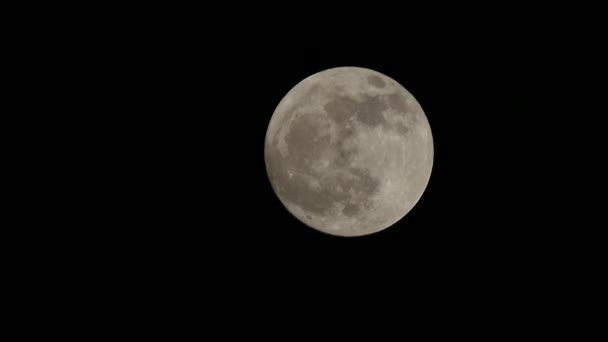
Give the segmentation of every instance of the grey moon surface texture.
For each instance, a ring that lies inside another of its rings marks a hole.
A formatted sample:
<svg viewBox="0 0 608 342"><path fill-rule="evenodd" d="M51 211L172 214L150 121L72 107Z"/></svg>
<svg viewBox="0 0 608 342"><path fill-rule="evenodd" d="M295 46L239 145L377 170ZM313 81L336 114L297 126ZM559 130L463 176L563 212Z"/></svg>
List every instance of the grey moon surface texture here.
<svg viewBox="0 0 608 342"><path fill-rule="evenodd" d="M279 200L290 213L306 225L322 232L338 236L360 236L374 233L389 227L399 221L416 205L426 188L430 178L434 155L433 140L429 123L419 103L404 87L390 77L372 70L358 67L339 67L321 71L303 80L290 90L276 107L267 129L265 141L265 164L270 183Z"/></svg>

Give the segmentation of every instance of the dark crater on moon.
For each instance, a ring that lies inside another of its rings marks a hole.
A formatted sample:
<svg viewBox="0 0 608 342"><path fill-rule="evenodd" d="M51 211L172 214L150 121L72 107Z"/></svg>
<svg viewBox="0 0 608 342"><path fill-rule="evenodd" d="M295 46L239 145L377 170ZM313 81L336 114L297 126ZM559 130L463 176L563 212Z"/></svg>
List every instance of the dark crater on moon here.
<svg viewBox="0 0 608 342"><path fill-rule="evenodd" d="M333 161L334 165L341 167L346 167L349 165L352 158L358 152L357 148L353 145L348 145L344 143L349 139L353 137L355 133L355 129L352 125L348 124L341 128L338 132L338 136L335 143L333 147L336 149L336 155Z"/></svg>
<svg viewBox="0 0 608 342"><path fill-rule="evenodd" d="M381 98L377 96L365 96L365 100L361 103L360 102L359 108L356 114L359 121L369 126L375 127L381 124L388 126L388 123L383 116L382 112L388 108L387 106Z"/></svg>
<svg viewBox="0 0 608 342"><path fill-rule="evenodd" d="M298 169L304 171L309 171L311 164L306 162L319 157L320 151L328 146L330 141L330 134L321 134L320 132L328 133L329 123L325 122L316 115L303 113L292 120L289 133L286 135L285 140L288 150L288 154L293 157L294 161L298 164Z"/></svg>
<svg viewBox="0 0 608 342"><path fill-rule="evenodd" d="M385 83L380 76L372 75L367 77L367 81L373 86L379 88L384 88L386 84Z"/></svg>
<svg viewBox="0 0 608 342"><path fill-rule="evenodd" d="M359 103L350 97L346 96L336 96L324 106L327 115L339 125L343 123L349 119L357 112Z"/></svg>
<svg viewBox="0 0 608 342"><path fill-rule="evenodd" d="M388 124L381 113L388 108L382 99L378 96L365 95L364 100L360 102L348 96L337 96L327 103L324 107L329 117L339 125L343 123L354 116L363 124L374 127L380 124Z"/></svg>
<svg viewBox="0 0 608 342"><path fill-rule="evenodd" d="M394 93L386 96L387 101L389 106L395 110L401 112L405 113L408 112L408 106L405 98L399 94L398 93Z"/></svg>
<svg viewBox="0 0 608 342"><path fill-rule="evenodd" d="M400 122L398 122L394 124L394 128L398 131L397 132L404 136L408 134L410 130L406 125Z"/></svg>
<svg viewBox="0 0 608 342"><path fill-rule="evenodd" d="M359 122L372 128L381 125L386 131L395 130L402 135L407 135L410 130L406 125L400 122L392 124L387 121L383 114L389 107L406 115L411 115L405 98L399 94L392 94L385 96L377 96L365 95L363 101L358 101L351 97L342 95L334 97L332 100L325 104L324 108L329 118L333 120L341 130L346 130L346 123L353 118Z"/></svg>

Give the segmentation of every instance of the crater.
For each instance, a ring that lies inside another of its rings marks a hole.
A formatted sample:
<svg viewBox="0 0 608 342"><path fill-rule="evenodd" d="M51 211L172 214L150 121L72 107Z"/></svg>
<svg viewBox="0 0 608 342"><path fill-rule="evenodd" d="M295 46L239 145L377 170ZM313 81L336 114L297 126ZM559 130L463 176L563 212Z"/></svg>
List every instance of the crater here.
<svg viewBox="0 0 608 342"><path fill-rule="evenodd" d="M289 132L285 137L289 157L295 165L298 170L307 170L310 166L310 160L317 158L321 155L322 150L329 145L330 140L329 131L329 123L322 120L321 117L315 114L302 113L292 121Z"/></svg>
<svg viewBox="0 0 608 342"><path fill-rule="evenodd" d="M366 96L364 101L359 105L359 109L357 112L357 119L361 122L369 126L375 127L385 122L382 112L388 108L382 99L378 96Z"/></svg>
<svg viewBox="0 0 608 342"><path fill-rule="evenodd" d="M351 98L347 96L336 96L324 106L328 116L337 123L340 124L344 123L346 121L356 113L358 109L358 102Z"/></svg>
<svg viewBox="0 0 608 342"><path fill-rule="evenodd" d="M378 190L380 185L380 181L372 177L369 171L363 169L357 168L353 168L351 171L357 178L352 187L356 192L363 195L370 196L374 194Z"/></svg>
<svg viewBox="0 0 608 342"><path fill-rule="evenodd" d="M375 87L380 88L384 88L386 84L385 83L379 76L375 75L370 75L372 76L368 76L367 79L368 83Z"/></svg>
<svg viewBox="0 0 608 342"><path fill-rule="evenodd" d="M387 101L390 107L399 112L400 112L404 113L408 111L408 105L406 101L406 96L402 94L398 93L394 93L387 96Z"/></svg>
<svg viewBox="0 0 608 342"><path fill-rule="evenodd" d="M352 158L359 151L355 144L350 144L350 140L355 134L355 128L351 125L346 125L338 131L338 137L333 146L336 153L333 160L334 165L338 167L348 167Z"/></svg>
<svg viewBox="0 0 608 342"><path fill-rule="evenodd" d="M356 215L360 211L360 207L356 205L349 203L347 203L344 207L342 211L342 213L346 216L351 217Z"/></svg>
<svg viewBox="0 0 608 342"><path fill-rule="evenodd" d="M396 122L394 126L394 127L399 134L404 135L404 136L408 134L410 130L408 126L401 122Z"/></svg>
<svg viewBox="0 0 608 342"><path fill-rule="evenodd" d="M310 101L311 98L317 97L321 95L322 94L322 90L321 86L317 83L313 83L310 87L304 94L301 98L302 99L306 99L306 102Z"/></svg>
<svg viewBox="0 0 608 342"><path fill-rule="evenodd" d="M353 137L355 133L355 128L351 125L353 124L347 124L340 128L338 134L340 140L349 139L347 138Z"/></svg>
<svg viewBox="0 0 608 342"><path fill-rule="evenodd" d="M337 167L347 167L352 159L353 156L357 153L356 149L353 148L349 149L345 148L341 142L340 142L336 145L337 151L337 152L333 162Z"/></svg>
<svg viewBox="0 0 608 342"><path fill-rule="evenodd" d="M331 207L333 203L341 199L341 195L337 195L330 191L324 186L319 188L310 186L310 177L302 174L296 174L290 179L286 179L285 177L281 177L280 182L285 182L282 193L285 199L299 206L304 210L311 213L321 214L326 212Z"/></svg>

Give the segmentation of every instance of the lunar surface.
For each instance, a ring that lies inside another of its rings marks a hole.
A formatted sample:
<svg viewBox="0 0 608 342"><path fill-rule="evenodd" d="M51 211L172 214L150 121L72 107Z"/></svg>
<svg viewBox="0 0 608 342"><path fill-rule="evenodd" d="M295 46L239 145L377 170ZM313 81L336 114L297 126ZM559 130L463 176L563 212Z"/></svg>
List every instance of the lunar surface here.
<svg viewBox="0 0 608 342"><path fill-rule="evenodd" d="M305 79L292 88L277 106L267 129L265 144L265 156L266 168L271 185L278 198L288 211L306 225L322 232L339 236L358 236L378 232L401 220L420 199L429 181L433 162L433 141L429 123L419 103L404 87L386 75L369 69L354 67L340 67L319 72Z"/></svg>

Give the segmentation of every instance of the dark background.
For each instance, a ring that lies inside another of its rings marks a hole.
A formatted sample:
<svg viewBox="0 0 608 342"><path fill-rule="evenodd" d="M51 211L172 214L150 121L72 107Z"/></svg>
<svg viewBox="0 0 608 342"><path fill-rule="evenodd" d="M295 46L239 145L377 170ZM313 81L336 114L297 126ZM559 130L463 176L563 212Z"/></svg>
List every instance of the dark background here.
<svg viewBox="0 0 608 342"><path fill-rule="evenodd" d="M542 155L539 135L532 130L541 113L530 114L537 93L531 91L542 70L541 61L525 52L527 48L511 42L508 36L493 35L491 39L444 32L433 38L401 39L399 35L333 36L328 42L313 35L292 36L259 32L250 35L242 31L216 41L196 40L191 35L142 43L127 68L133 71L133 91L125 94L135 106L116 119L128 118L125 134L135 132L124 161L136 171L129 175L135 201L144 200L125 210L135 210L133 242L141 239L152 255L189 264L202 259L205 265L232 272L267 272L273 276L292 273L315 283L341 272L370 279L376 271L392 277L414 269L431 274L469 270L481 274L505 265L523 265L524 259L535 258L545 228L538 222L537 209L532 210L541 180L535 167ZM435 147L435 161L430 183L420 202L404 219L389 229L367 237L340 238L322 234L303 225L286 211L272 191L266 174L263 156L265 131L276 105L295 84L313 73L336 66L358 66L374 69L396 79L419 100L431 124Z"/></svg>
<svg viewBox="0 0 608 342"><path fill-rule="evenodd" d="M7 294L19 305L8 308L14 321L65 332L110 332L114 326L156 334L169 327L172 337L192 326L197 333L220 332L221 336L286 331L290 337L328 327L340 329L340 334L373 328L374 340L393 323L409 336L420 321L426 332L517 332L520 327L560 333L572 326L578 335L599 320L590 316L601 304L605 254L604 190L605 126L595 120L605 118L605 19L603 10L567 5L465 4L434 4L428 12L414 7L420 3L353 3L334 8L309 2L252 4L149 4L72 6L52 3L12 11L6 24L5 72L17 76L6 83L5 185L18 191L5 193ZM434 139L434 163L429 185L418 204L396 225L376 234L354 238L333 237L304 226L287 212L273 192L264 168L265 131L277 104L294 85L311 74L340 65L371 68L394 78L414 95L428 116ZM577 318L584 322L584 330L575 325Z"/></svg>
<svg viewBox="0 0 608 342"><path fill-rule="evenodd" d="M409 286L439 294L496 289L495 285L516 289L568 267L581 242L573 232L581 223L570 217L575 203L567 172L583 157L574 150L570 134L582 120L572 118L572 79L581 64L568 58L575 40L568 40L568 31L541 25L533 29L488 17L475 22L458 21L439 26L426 22L405 23L401 20L384 20L363 24L361 17L349 17L343 22L314 17L320 21L231 21L175 18L146 24L140 21L109 35L105 30L87 38L96 43L79 53L101 86L92 96L98 114L90 131L99 134L97 150L106 162L95 162L100 199L93 216L101 228L81 248L102 244L101 264L126 277L191 288L202 287L243 299L260 298L303 287L317 293L375 297L386 293L399 295ZM338 238L310 229L289 214L272 191L264 166L265 131L277 104L292 87L311 74L340 65L372 68L397 80L416 97L427 115L433 134L435 154L431 180L419 203L399 223L377 234L354 238Z"/></svg>
<svg viewBox="0 0 608 342"><path fill-rule="evenodd" d="M24 227L33 218L43 222L23 230L27 247L13 257L31 254L32 264L21 272L35 275L31 293L55 299L64 308L62 292L87 310L105 308L128 324L136 318L175 316L180 323L231 322L222 333L244 332L240 325L270 313L292 321L292 313L312 314L305 324L334 323L342 311L362 319L347 321L349 328L391 314L403 325L402 312L426 319L439 312L452 320L470 308L492 320L486 312L512 310L535 325L539 310L561 312L567 299L576 304L602 268L592 266L604 249L595 233L604 231L601 222L592 222L588 213L601 212L603 194L589 178L605 153L591 149L603 140L603 132L595 133L591 118L604 116L605 106L593 106L589 99L604 93L593 82L605 83L593 61L604 61L597 52L605 39L596 38L593 18L564 9L562 14L545 7L534 13L530 8L469 8L457 3L458 12L443 5L423 15L417 9L351 5L332 14L325 8L299 4L291 9L234 7L227 10L154 7L151 3L145 7L84 11L66 20L40 13L52 22L19 43L35 51L22 52L26 66L21 82L40 91L22 101L24 116L26 132L33 126L45 134L23 158L37 163L26 174L35 189L21 194L46 209L26 208ZM272 191L264 165L264 137L276 105L293 86L311 74L340 65L371 68L394 78L416 97L430 121L436 151L429 185L417 205L399 223L377 234L354 238L333 237L308 228L289 214ZM582 286L578 293L570 285L578 281Z"/></svg>

